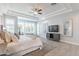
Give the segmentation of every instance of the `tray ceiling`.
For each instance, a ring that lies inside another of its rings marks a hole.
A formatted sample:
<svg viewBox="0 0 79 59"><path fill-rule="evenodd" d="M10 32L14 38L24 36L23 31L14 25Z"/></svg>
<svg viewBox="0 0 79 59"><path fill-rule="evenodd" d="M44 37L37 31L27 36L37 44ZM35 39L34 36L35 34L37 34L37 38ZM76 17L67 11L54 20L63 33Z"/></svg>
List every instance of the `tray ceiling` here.
<svg viewBox="0 0 79 59"><path fill-rule="evenodd" d="M79 8L76 8L78 4L70 4L66 3L68 4L60 3L56 3L55 5L51 5L51 3L37 3L39 4L35 3L0 3L0 13L7 13L5 14L10 13L11 13L11 11L21 14L27 15L34 18L34 16L37 20L37 18L40 19L45 18L43 17L48 17L48 16L56 14L61 12L62 11L63 13L64 10L67 11L71 9L75 9L73 8L77 9ZM42 9L42 14L40 15L34 15L32 12L31 14L32 8L35 8L33 7L38 7ZM75 8L75 6L76 6L76 7Z"/></svg>

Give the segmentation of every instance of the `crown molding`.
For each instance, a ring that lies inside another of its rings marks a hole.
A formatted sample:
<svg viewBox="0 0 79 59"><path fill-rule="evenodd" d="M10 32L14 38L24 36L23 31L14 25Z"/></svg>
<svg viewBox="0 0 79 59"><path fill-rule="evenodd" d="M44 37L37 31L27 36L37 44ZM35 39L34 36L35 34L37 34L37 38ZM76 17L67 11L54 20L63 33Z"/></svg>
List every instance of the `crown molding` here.
<svg viewBox="0 0 79 59"><path fill-rule="evenodd" d="M15 16L19 16L27 18L34 19L34 21L37 21L38 18L37 17L25 14L15 11L11 10L8 10L6 14Z"/></svg>
<svg viewBox="0 0 79 59"><path fill-rule="evenodd" d="M70 3L68 7L63 4L64 6L64 8L60 10L56 11L46 15L43 17L40 18L42 19L38 21L43 21L50 17L52 17L65 13L67 13L72 11L72 9L70 5Z"/></svg>

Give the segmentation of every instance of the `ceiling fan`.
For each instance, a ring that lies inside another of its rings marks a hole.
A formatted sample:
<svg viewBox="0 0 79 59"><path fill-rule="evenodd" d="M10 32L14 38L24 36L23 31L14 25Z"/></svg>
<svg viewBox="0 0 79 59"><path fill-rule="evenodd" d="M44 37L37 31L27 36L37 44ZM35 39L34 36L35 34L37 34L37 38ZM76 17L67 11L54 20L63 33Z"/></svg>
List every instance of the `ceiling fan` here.
<svg viewBox="0 0 79 59"><path fill-rule="evenodd" d="M32 10L33 11L29 12L35 15L41 15L42 13L42 9L40 8L32 8Z"/></svg>
<svg viewBox="0 0 79 59"><path fill-rule="evenodd" d="M30 10L33 10L29 13L32 13L34 15L40 15L44 13L42 11L44 10L40 7L38 6L40 5L36 5L36 7L34 7ZM57 3L52 3L49 5L55 5Z"/></svg>

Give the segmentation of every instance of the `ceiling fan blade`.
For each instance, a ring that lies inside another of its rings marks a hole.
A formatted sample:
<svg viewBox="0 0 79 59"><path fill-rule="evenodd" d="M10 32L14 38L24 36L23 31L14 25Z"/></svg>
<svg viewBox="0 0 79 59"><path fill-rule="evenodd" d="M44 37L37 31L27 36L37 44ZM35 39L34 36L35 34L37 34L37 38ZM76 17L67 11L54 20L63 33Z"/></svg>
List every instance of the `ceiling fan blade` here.
<svg viewBox="0 0 79 59"><path fill-rule="evenodd" d="M43 13L37 13L41 15Z"/></svg>
<svg viewBox="0 0 79 59"><path fill-rule="evenodd" d="M42 11L42 9L39 9L38 12Z"/></svg>

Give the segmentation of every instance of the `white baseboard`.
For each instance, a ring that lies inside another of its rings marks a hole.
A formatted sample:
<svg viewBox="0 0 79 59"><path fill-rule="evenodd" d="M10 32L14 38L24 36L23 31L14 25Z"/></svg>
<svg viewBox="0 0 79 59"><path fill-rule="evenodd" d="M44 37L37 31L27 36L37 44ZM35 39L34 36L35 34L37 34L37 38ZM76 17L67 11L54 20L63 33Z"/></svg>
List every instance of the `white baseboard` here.
<svg viewBox="0 0 79 59"><path fill-rule="evenodd" d="M63 42L75 45L79 45L79 43L75 42L73 42L65 40L61 40L59 41Z"/></svg>

